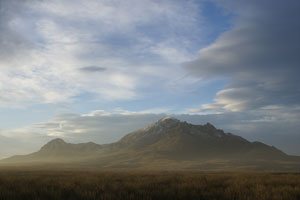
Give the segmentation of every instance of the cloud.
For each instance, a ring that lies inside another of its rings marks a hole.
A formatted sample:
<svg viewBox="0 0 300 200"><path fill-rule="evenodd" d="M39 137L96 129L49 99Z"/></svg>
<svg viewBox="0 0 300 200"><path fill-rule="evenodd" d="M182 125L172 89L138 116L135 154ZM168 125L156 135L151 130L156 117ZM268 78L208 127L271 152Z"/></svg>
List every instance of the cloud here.
<svg viewBox="0 0 300 200"><path fill-rule="evenodd" d="M103 110L95 110L93 111L92 111L86 114L83 114L80 116L84 117L88 117L103 116L109 116L112 114Z"/></svg>
<svg viewBox="0 0 300 200"><path fill-rule="evenodd" d="M74 114L64 114L58 115L52 119L50 121L33 125L34 128L39 129L45 134L51 137L61 137L66 139L70 141L92 141L100 143L110 143L116 141L126 134L132 131L143 127L152 122L157 120L165 114L157 114L145 113L145 114L134 112L133 111L130 115L127 111L124 115L124 111L120 114L106 112L102 110L97 110L91 112L87 114L78 115Z"/></svg>
<svg viewBox="0 0 300 200"><path fill-rule="evenodd" d="M23 2L3 0L1 4L0 35L0 90L1 94L0 107L24 107L34 104L55 103L68 103L76 101L85 96L89 96L92 100L104 102L109 101L139 99L143 94L144 88L153 88L156 83L163 94L167 88L166 83L182 73L182 69L176 70L170 70L189 57L186 43L191 42L184 34L200 35L201 31L199 27L201 17L198 13L199 9L193 2L168 1L160 2L150 0L142 1L132 0L124 2L116 0L112 1L104 1L92 0L87 2L66 0L62 1L47 1L27 0ZM159 71L154 73L149 73L143 69L145 65ZM176 62L169 58L174 56L178 57ZM87 73L90 72L105 72L106 73Z"/></svg>
<svg viewBox="0 0 300 200"><path fill-rule="evenodd" d="M87 67L83 67L79 68L79 70L87 73L100 72L104 72L102 71L108 70L106 68L97 66L85 66Z"/></svg>
<svg viewBox="0 0 300 200"><path fill-rule="evenodd" d="M22 62L20 61L28 61L28 57L29 57L33 54L36 47L34 43L27 38L21 33L17 27L17 21L15 18L15 13L19 13L20 15L24 14L24 9L23 9L26 5L28 1L24 1L20 2L15 0L1 0L0 3L0 71L5 70L10 67L10 64L14 65L14 67L18 67Z"/></svg>
<svg viewBox="0 0 300 200"><path fill-rule="evenodd" d="M166 115L162 112L168 110L161 108L137 111L131 111L120 108L115 108L109 112L104 110L94 110L88 113L79 115L75 114L61 114L56 116L52 119L47 122L45 122L32 125L35 129L39 129L41 131L45 134L51 137L63 137L68 139L72 141L88 141L86 140L94 141L100 143L110 143L116 141L126 134L132 131L136 130L145 126L161 118Z"/></svg>
<svg viewBox="0 0 300 200"><path fill-rule="evenodd" d="M257 109L272 105L283 106L295 106L299 105L300 99L300 85L298 75L300 71L299 65L300 61L299 52L300 41L299 43L300 27L298 21L300 15L298 11L300 7L299 1L292 0L287 2L277 1L246 1L217 1L219 5L224 7L230 12L234 13L236 17L233 21L234 25L232 29L224 33L212 44L200 50L199 57L195 60L186 64L186 68L190 73L203 79L222 79L227 81L227 86L216 94L215 103L204 105L202 109L214 109L234 111L241 111Z"/></svg>

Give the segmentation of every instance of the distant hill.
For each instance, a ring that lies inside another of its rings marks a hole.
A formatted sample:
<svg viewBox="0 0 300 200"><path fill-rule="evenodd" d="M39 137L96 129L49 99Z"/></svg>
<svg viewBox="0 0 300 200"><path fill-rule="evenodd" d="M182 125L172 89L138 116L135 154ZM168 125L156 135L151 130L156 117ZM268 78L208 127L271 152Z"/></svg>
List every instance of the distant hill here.
<svg viewBox="0 0 300 200"><path fill-rule="evenodd" d="M208 123L204 125L194 125L169 117L165 117L147 126L128 134L117 142L109 144L101 145L90 142L86 143L75 144L67 143L61 139L55 139L46 144L37 152L28 155L20 156L14 156L0 161L1 165L34 165L49 164L59 166L75 166L116 168L132 168L155 169L189 169L212 170L281 170L294 171L300 169L300 158L295 156L290 156L276 148L260 142L250 142L241 137L215 128L212 124Z"/></svg>

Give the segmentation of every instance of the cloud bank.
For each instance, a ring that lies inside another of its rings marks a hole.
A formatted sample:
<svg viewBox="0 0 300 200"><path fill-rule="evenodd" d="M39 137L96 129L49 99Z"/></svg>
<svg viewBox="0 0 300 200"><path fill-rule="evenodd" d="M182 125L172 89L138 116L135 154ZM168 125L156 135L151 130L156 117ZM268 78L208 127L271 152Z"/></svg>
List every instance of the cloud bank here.
<svg viewBox="0 0 300 200"><path fill-rule="evenodd" d="M215 103L203 105L202 109L228 110L231 111L244 111L263 108L268 106L291 107L296 107L300 105L300 86L298 74L300 73L299 63L300 63L299 49L300 45L299 37L300 33L300 26L298 20L300 16L299 11L300 5L299 1L292 0L287 2L279 1L216 1L222 6L238 16L233 20L234 26L231 30L224 33L212 44L200 50L198 59L186 64L186 68L190 73L203 79L223 79L228 82L227 86L216 94Z"/></svg>

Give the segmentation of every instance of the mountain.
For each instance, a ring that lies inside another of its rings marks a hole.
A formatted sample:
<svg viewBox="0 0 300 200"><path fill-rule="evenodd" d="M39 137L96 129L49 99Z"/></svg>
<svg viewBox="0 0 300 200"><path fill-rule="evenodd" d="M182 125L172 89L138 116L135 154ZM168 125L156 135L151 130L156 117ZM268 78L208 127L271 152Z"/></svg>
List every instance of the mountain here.
<svg viewBox="0 0 300 200"><path fill-rule="evenodd" d="M27 155L23 155L13 156L9 158L2 160L2 162L7 163L29 163L50 162L58 163L60 162L73 161L82 160L97 151L103 149L104 145L100 145L92 142L75 144L67 143L63 140L59 138L52 140L45 145L37 152Z"/></svg>
<svg viewBox="0 0 300 200"><path fill-rule="evenodd" d="M215 170L291 170L300 169L300 158L288 155L273 146L269 146L260 142L251 142L241 137L216 128L212 124L208 123L201 125L193 125L167 116L143 128L126 135L117 142L109 144L101 145L90 142L86 143L75 144L67 143L61 139L55 139L46 144L37 152L28 155L20 156L15 156L2 160L0 164L12 165L21 164L34 165L47 163L59 166L67 165L78 166L114 168L134 168L153 169L157 168L172 169L192 169Z"/></svg>
<svg viewBox="0 0 300 200"><path fill-rule="evenodd" d="M131 148L137 151L145 151L154 153L161 155L171 156L175 159L177 158L182 159L187 158L191 159L216 158L214 159L223 158L248 158L277 159L283 158L287 155L279 150L259 142L254 142L252 143L241 137L229 133L227 134L222 130L216 129L212 124L208 123L204 125L193 125L186 122L180 122L179 120L168 117L166 117L144 128L129 134L122 138L117 144L121 147Z"/></svg>
<svg viewBox="0 0 300 200"><path fill-rule="evenodd" d="M53 157L62 156L62 157L67 156L84 156L96 151L97 151L103 148L103 146L92 142L75 144L67 143L64 140L57 138L44 145L37 154L40 156L49 156Z"/></svg>

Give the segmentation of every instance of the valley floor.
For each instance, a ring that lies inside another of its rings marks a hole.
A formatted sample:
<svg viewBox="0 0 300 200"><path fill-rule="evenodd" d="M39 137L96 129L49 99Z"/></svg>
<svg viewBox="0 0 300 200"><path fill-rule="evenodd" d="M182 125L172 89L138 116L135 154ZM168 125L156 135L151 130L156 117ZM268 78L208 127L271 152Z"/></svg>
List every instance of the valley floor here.
<svg viewBox="0 0 300 200"><path fill-rule="evenodd" d="M293 200L300 199L300 173L257 173L251 172L247 173L221 172L174 171L156 171L112 170L74 169L56 169L52 170L38 169L2 169L0 171L0 200L11 200L20 199L24 200L49 199L61 199L68 200L85 199L90 200L94 199L113 200L144 200L159 200L194 199L207 200L215 199L222 200L269 200Z"/></svg>

